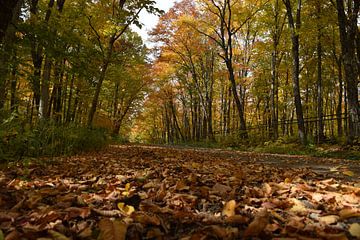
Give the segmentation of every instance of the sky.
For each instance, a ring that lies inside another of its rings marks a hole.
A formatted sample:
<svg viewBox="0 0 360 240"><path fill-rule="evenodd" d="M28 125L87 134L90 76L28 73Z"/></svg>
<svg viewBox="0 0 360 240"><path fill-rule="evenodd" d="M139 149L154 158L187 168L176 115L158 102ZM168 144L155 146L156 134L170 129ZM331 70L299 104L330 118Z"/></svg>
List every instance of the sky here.
<svg viewBox="0 0 360 240"><path fill-rule="evenodd" d="M140 22L144 24L142 28L143 29L140 29L135 26L132 28L141 35L144 41L147 45L151 45L148 40L148 31L151 31L156 25L158 21L159 17L156 16L148 13L146 11L142 11L140 14ZM167 12L174 4L177 0L156 0L156 7Z"/></svg>

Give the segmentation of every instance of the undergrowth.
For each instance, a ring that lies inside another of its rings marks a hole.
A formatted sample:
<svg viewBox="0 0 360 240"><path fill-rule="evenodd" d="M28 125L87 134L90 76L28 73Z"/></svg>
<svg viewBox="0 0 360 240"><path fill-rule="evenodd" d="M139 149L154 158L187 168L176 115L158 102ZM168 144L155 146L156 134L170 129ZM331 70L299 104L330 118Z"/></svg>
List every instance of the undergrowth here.
<svg viewBox="0 0 360 240"><path fill-rule="evenodd" d="M101 149L109 143L109 139L107 131L104 129L91 129L73 124L59 124L53 121L42 121L33 126L32 126L18 116L13 114L1 122L0 123L0 161L8 161L19 160L23 158L29 157L52 156L69 155L85 151Z"/></svg>

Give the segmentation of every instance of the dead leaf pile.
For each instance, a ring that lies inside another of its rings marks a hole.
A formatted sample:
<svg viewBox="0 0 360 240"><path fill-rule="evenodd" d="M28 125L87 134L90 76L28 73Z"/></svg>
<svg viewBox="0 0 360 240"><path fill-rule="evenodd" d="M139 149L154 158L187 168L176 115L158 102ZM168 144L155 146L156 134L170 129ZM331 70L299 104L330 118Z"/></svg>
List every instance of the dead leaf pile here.
<svg viewBox="0 0 360 240"><path fill-rule="evenodd" d="M14 165L0 171L0 239L53 239L57 240L78 239L178 239L186 240L221 239L360 239L360 197L359 178L354 172L350 179L331 177L325 173L319 173L309 168L289 168L272 164L249 157L245 159L234 157L214 155L203 151L141 146L114 146L102 152L33 163L26 167L20 164Z"/></svg>

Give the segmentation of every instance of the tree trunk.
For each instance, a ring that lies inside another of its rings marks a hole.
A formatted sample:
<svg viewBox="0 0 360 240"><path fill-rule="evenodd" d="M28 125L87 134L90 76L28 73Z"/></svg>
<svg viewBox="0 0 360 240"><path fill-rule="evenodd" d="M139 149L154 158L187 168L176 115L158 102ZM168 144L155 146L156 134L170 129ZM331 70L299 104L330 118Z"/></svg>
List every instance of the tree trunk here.
<svg viewBox="0 0 360 240"><path fill-rule="evenodd" d="M18 14L15 12L17 12L17 8L22 4L22 0L3 0L1 1L0 2L0 43L2 43L8 30L9 26L14 19L15 17L17 20Z"/></svg>
<svg viewBox="0 0 360 240"><path fill-rule="evenodd" d="M6 99L7 94L7 90L9 82L10 62L15 54L14 48L15 34L16 30L14 26L9 24L14 24L18 21L20 13L22 2L21 0L13 0L7 1L0 2L0 94L0 110L4 107Z"/></svg>
<svg viewBox="0 0 360 240"><path fill-rule="evenodd" d="M237 110L239 115L240 125L240 133L241 137L246 138L244 139L248 138L246 124L244 116L243 107L239 97L237 89L237 85L235 79L233 67L231 62L229 60L225 62L228 70L229 75L229 79L231 83L231 88L232 92L235 102Z"/></svg>
<svg viewBox="0 0 360 240"><path fill-rule="evenodd" d="M347 10L348 16L346 16L344 4L344 0L336 0L337 9L340 35L341 48L342 52L342 56L344 67L347 93L348 113L349 117L348 124L348 142L353 143L356 138L359 138L360 134L360 107L358 99L358 88L359 74L357 58L356 53L356 39L358 32L358 25L357 23L360 4L359 0L350 0L348 4L348 8Z"/></svg>
<svg viewBox="0 0 360 240"><path fill-rule="evenodd" d="M112 56L114 41L115 43L115 36L114 36L110 38L108 45L108 50L106 55L103 60L103 64L102 64L98 81L96 85L95 93L92 102L89 112L87 124L88 127L92 127L93 121L97 107L98 102L102 85L103 81L104 81L106 76L106 72Z"/></svg>
<svg viewBox="0 0 360 240"><path fill-rule="evenodd" d="M299 32L301 24L300 13L301 15L301 0L298 0L298 4L296 18L296 24L293 17L293 15L290 0L283 0L286 7L288 16L289 26L291 30L292 49L293 67L292 73L293 85L293 90L295 107L297 119L298 127L298 133L301 143L305 145L307 140L306 137L305 127L301 99L300 90L299 77L300 73L299 50Z"/></svg>
<svg viewBox="0 0 360 240"><path fill-rule="evenodd" d="M338 135L340 138L343 134L343 130L342 123L343 119L342 114L342 110L343 92L343 88L342 69L342 65L341 60L340 58L337 64L338 68L338 75L339 87L338 102L336 111L337 117L337 127Z"/></svg>
<svg viewBox="0 0 360 240"><path fill-rule="evenodd" d="M322 37L322 27L320 23L321 17L321 6L319 1L317 4L317 19L318 23L317 50L317 109L318 127L317 139L318 143L319 143L323 142L324 138L325 138L324 133L323 110L323 98L322 94L323 90L322 77L322 45L321 41Z"/></svg>
<svg viewBox="0 0 360 240"><path fill-rule="evenodd" d="M50 58L47 56L46 55L45 61L43 74L41 86L40 108L39 112L40 114L40 118L48 118L49 116L48 110L49 108L49 85L51 73L51 68L52 64Z"/></svg>

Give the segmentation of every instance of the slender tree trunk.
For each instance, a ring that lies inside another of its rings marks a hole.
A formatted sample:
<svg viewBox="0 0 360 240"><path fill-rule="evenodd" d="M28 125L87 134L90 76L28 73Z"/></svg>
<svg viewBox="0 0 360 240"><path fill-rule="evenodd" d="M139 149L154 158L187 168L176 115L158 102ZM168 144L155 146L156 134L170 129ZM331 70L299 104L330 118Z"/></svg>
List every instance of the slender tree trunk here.
<svg viewBox="0 0 360 240"><path fill-rule="evenodd" d="M87 124L88 127L92 127L93 121L97 107L101 89L103 81L105 80L106 72L112 56L114 41L115 43L115 36L111 37L108 43L108 48L107 53L103 60L98 81L96 85L95 93L92 102L89 112Z"/></svg>
<svg viewBox="0 0 360 240"><path fill-rule="evenodd" d="M343 88L342 69L342 65L341 60L340 58L337 64L338 68L338 75L339 87L338 102L336 111L337 115L337 127L338 135L340 138L343 134L343 129L342 124L343 118L342 114L343 96Z"/></svg>
<svg viewBox="0 0 360 240"><path fill-rule="evenodd" d="M243 107L243 106L240 100L237 89L237 85L235 79L234 70L231 61L227 60L226 63L229 75L229 79L231 83L231 88L232 92L235 102L237 110L239 115L240 125L240 133L243 138L247 138L248 137L247 132L246 124L244 116Z"/></svg>
<svg viewBox="0 0 360 240"><path fill-rule="evenodd" d="M318 132L317 137L318 143L319 143L323 142L324 138L325 138L324 133L323 110L323 98L322 91L323 93L322 74L322 41L321 43L322 37L322 27L320 23L321 19L321 6L319 1L317 4L317 19L318 23L317 50L317 104Z"/></svg>
<svg viewBox="0 0 360 240"><path fill-rule="evenodd" d="M73 74L73 75L70 82L69 92L68 103L66 115L66 119L65 122L69 123L71 120L71 108L73 95L73 91L75 78L75 74Z"/></svg>
<svg viewBox="0 0 360 240"><path fill-rule="evenodd" d="M18 100L16 95L17 87L17 77L16 73L17 69L17 66L14 66L12 69L11 79L10 94L11 94L10 99L10 106L11 112L17 112L18 110Z"/></svg>
<svg viewBox="0 0 360 240"><path fill-rule="evenodd" d="M289 26L291 30L292 47L293 67L292 73L293 85L293 90L295 107L297 118L298 128L298 132L301 143L305 145L307 140L304 121L302 104L301 101L299 77L300 73L299 49L300 44L299 37L299 32L301 24L301 18L300 20L301 12L301 0L298 0L297 6L296 23L294 20L290 0L283 0L286 7L288 16Z"/></svg>
<svg viewBox="0 0 360 240"><path fill-rule="evenodd" d="M46 55L44 66L43 76L42 79L41 88L40 107L40 111L39 109L40 114L40 118L48 118L49 116L48 112L49 106L49 87L51 72L51 68L52 64L50 58L47 56Z"/></svg>

